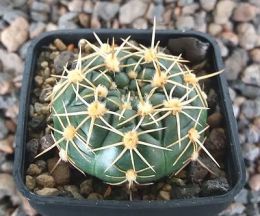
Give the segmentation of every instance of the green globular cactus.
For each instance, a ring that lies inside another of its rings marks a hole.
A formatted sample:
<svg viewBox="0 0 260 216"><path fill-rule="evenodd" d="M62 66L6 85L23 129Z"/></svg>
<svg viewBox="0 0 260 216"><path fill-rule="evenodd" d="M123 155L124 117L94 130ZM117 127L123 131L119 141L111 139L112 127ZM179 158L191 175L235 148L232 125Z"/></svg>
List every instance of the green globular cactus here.
<svg viewBox="0 0 260 216"><path fill-rule="evenodd" d="M49 148L37 156L39 156L53 148L58 146L60 160L67 161L82 172L96 177L109 184L116 185L128 183L130 189L133 184L148 184L168 175L176 174L181 170L191 161L199 161L199 153L201 149L218 165L216 161L204 146L204 133L208 128L207 123L207 108L206 95L199 86L199 81L216 75L220 72L198 77L185 65L186 61L179 56L175 56L165 53L159 49L159 42L155 44L155 25L154 27L150 47L132 44L128 38L122 40L121 46L116 46L114 40L112 44L104 43L95 35L98 45L82 39L79 44L79 53L75 65L70 69L64 67L63 75L56 75L58 82L54 87L51 96L51 107L53 126L49 126L52 130L55 143ZM82 44L91 47L92 53L82 57L81 50Z"/></svg>

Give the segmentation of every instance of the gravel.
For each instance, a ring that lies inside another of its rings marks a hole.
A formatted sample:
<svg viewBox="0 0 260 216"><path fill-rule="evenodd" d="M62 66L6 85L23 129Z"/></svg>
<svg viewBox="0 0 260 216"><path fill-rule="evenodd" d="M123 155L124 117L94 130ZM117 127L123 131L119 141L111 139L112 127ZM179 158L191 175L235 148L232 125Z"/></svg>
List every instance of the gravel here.
<svg viewBox="0 0 260 216"><path fill-rule="evenodd" d="M260 0L237 1L233 0L201 0L197 1L191 0L140 1L136 0L124 1L104 1L78 0L66 1L14 0L10 1L4 0L0 2L0 155L0 215L5 215L8 211L12 216L19 215L36 215L35 211L30 208L28 202L18 196L12 177L13 142L17 119L18 107L18 98L20 91L24 62L31 40L43 32L59 29L92 28L134 28L143 29L150 28L155 15L157 19L157 27L163 29L197 30L206 31L217 39L225 65L225 75L228 80L230 91L232 93L233 107L238 124L240 141L248 172L248 181L245 187L236 198L234 203L221 215L259 215L260 192L259 185L260 162L259 158L260 110L260 79L259 74L260 68L260 17L259 12ZM56 185L60 185L69 196L79 199L85 198L90 199L102 199L113 194L107 187L99 189L100 193L93 192L94 185L87 179L82 180L80 185L68 185L72 170L64 164L59 164L59 169L67 175L61 177L59 172L52 175ZM50 176L50 162L39 160L29 166L26 172L26 185L40 195L58 195L62 193L51 185L41 188L37 185L41 176ZM64 54L53 56L55 69L61 73L64 62L72 60L75 56L57 40L58 51ZM34 140L27 146L31 161L37 153L51 145L52 141L49 137L44 137L40 140ZM209 116L208 122L214 130L210 136L220 137L213 146L219 147L223 140L218 130L221 126L221 115L217 112ZM176 187L175 195L166 190L158 190L157 198L164 200L173 199L176 195L183 196L194 194L198 191L190 191L190 188ZM223 177L219 177L216 183L213 178L202 185L204 189L215 191L226 191L228 187ZM193 163L194 168L188 171L193 173L192 180L198 184L209 172L199 168L197 173L193 172L200 166ZM46 118L46 114L34 115L31 125L35 129L45 128L44 122ZM187 44L186 58L189 58L191 48L204 47L201 51L201 59L205 59L208 46L200 43ZM40 103L47 104L46 96L48 92L39 90ZM212 90L209 95L213 99L208 103L211 107L215 106L217 98L214 99L215 94ZM45 77L37 79L38 86L45 84ZM37 106L37 112L45 112L43 107ZM172 50L178 49L178 40L173 46ZM42 68L46 75L51 72ZM125 200L126 196L118 193L121 197ZM156 197L147 197L147 199L156 199ZM58 160L54 158L51 165ZM2 200L3 196L11 198Z"/></svg>

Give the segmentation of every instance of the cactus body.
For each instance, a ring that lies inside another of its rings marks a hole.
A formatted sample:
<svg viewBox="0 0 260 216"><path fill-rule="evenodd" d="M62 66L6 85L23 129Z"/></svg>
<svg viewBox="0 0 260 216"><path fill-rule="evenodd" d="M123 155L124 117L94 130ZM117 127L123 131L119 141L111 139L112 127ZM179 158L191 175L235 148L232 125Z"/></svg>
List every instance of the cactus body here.
<svg viewBox="0 0 260 216"><path fill-rule="evenodd" d="M53 89L51 107L54 126L52 127L55 143L51 148L56 146L60 149L59 154L61 159L69 162L79 170L96 177L110 184L118 185L127 182L130 188L133 183L142 184L153 182L165 176L177 173L192 160L197 160L199 151L203 150L217 163L204 146L204 132L206 131L207 109L206 97L199 84L199 80L212 76L196 77L187 67L184 60L179 56L173 56L159 51L158 46L154 44L154 31L153 33L151 47L137 46L130 43L129 38L125 39L119 47L114 44L102 43L96 35L99 45L97 46L87 41L84 42L92 48L92 53L82 57L80 49L75 66L70 69L65 68L63 74L56 77L60 80Z"/></svg>

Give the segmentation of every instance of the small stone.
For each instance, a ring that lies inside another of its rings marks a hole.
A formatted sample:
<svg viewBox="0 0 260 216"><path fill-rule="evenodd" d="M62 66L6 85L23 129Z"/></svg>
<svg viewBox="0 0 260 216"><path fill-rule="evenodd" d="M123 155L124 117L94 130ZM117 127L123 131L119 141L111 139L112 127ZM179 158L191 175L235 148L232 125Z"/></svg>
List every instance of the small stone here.
<svg viewBox="0 0 260 216"><path fill-rule="evenodd" d="M258 99L254 100L248 100L244 102L246 103L243 103L242 108L242 113L249 119L253 119L255 116L259 116L260 114L260 100Z"/></svg>
<svg viewBox="0 0 260 216"><path fill-rule="evenodd" d="M208 100L207 98L209 108L213 108L213 107L215 108L217 103L217 99L218 97L216 91L214 89L210 89L208 95Z"/></svg>
<svg viewBox="0 0 260 216"><path fill-rule="evenodd" d="M25 0L12 0L14 1L10 1L10 2L12 6L13 7L18 8L26 5L27 1Z"/></svg>
<svg viewBox="0 0 260 216"><path fill-rule="evenodd" d="M205 43L197 39L187 37L184 38L170 39L167 47L171 52L174 55L180 55L178 54L182 53L183 57L188 60L193 64L200 63L204 60L205 60L209 45L208 43Z"/></svg>
<svg viewBox="0 0 260 216"><path fill-rule="evenodd" d="M64 189L71 194L74 198L79 199L84 199L84 197L80 195L82 194L79 193L79 188L78 190L77 186L73 185L66 185L65 184Z"/></svg>
<svg viewBox="0 0 260 216"><path fill-rule="evenodd" d="M195 3L187 5L185 5L182 9L182 15L193 15L199 8L199 4Z"/></svg>
<svg viewBox="0 0 260 216"><path fill-rule="evenodd" d="M78 28L78 25L76 24L78 21L78 13L76 12L68 12L70 13L66 13L59 18L58 23L59 29L73 29Z"/></svg>
<svg viewBox="0 0 260 216"><path fill-rule="evenodd" d="M247 205L245 210L246 214L246 216L259 216L260 214L260 210L258 204L254 203Z"/></svg>
<svg viewBox="0 0 260 216"><path fill-rule="evenodd" d="M34 116L32 117L30 123L29 121L29 126L34 130L39 130L45 128L46 124L46 120L45 122L46 117L42 115L38 115L40 116Z"/></svg>
<svg viewBox="0 0 260 216"><path fill-rule="evenodd" d="M210 23L208 27L208 31L211 35L215 36L219 34L222 30L222 26L219 24L214 23Z"/></svg>
<svg viewBox="0 0 260 216"><path fill-rule="evenodd" d="M27 175L34 176L39 176L37 175L41 174L42 170L35 164L30 164L26 172Z"/></svg>
<svg viewBox="0 0 260 216"><path fill-rule="evenodd" d="M240 110L239 106L236 105L238 104L234 104L232 105L233 111L235 118L238 118Z"/></svg>
<svg viewBox="0 0 260 216"><path fill-rule="evenodd" d="M0 117L0 140L4 139L8 134L8 129L6 127L4 119Z"/></svg>
<svg viewBox="0 0 260 216"><path fill-rule="evenodd" d="M46 171L47 167L47 162L43 160L37 160L34 162L42 171Z"/></svg>
<svg viewBox="0 0 260 216"><path fill-rule="evenodd" d="M34 159L38 153L39 147L39 143L38 139L31 139L28 143L27 141L26 148L28 155L28 157L30 162L34 160Z"/></svg>
<svg viewBox="0 0 260 216"><path fill-rule="evenodd" d="M230 87L228 88L229 92L230 98L232 102L235 101L236 97L236 93L235 90L234 90Z"/></svg>
<svg viewBox="0 0 260 216"><path fill-rule="evenodd" d="M195 25L194 20L195 19L191 16L181 16L177 18L176 25L176 29L180 30L184 30L193 29L194 25Z"/></svg>
<svg viewBox="0 0 260 216"><path fill-rule="evenodd" d="M233 204L229 205L229 207L222 212L221 211L220 216L231 216L240 215L242 216L242 214L244 211L246 207L243 204L239 203L231 203Z"/></svg>
<svg viewBox="0 0 260 216"><path fill-rule="evenodd" d="M52 91L53 90L45 88L41 90L39 98L39 101L43 103L50 102L51 98L49 97L48 97Z"/></svg>
<svg viewBox="0 0 260 216"><path fill-rule="evenodd" d="M14 150L13 147L13 136L11 135L6 138L2 140L0 140L0 153L1 151L7 154L12 154Z"/></svg>
<svg viewBox="0 0 260 216"><path fill-rule="evenodd" d="M241 47L247 50L249 50L255 47L256 43L257 43L257 39L258 37L254 27L253 24L249 23L242 23L237 26L237 30L239 39L239 43Z"/></svg>
<svg viewBox="0 0 260 216"><path fill-rule="evenodd" d="M35 84L38 86L42 86L43 82L44 82L44 80L42 76L36 75L34 78Z"/></svg>
<svg viewBox="0 0 260 216"><path fill-rule="evenodd" d="M15 53L11 53L4 51L6 50L0 49L0 60L3 64L3 70L6 71L14 71L16 75L21 74L22 74L24 68L24 64L21 58Z"/></svg>
<svg viewBox="0 0 260 216"><path fill-rule="evenodd" d="M61 39L58 38L54 40L54 44L58 49L59 51L63 51L67 49L66 45L65 45Z"/></svg>
<svg viewBox="0 0 260 216"><path fill-rule="evenodd" d="M91 19L91 23L90 24L91 28L96 29L97 29L101 28L101 24L98 18L98 17L93 15Z"/></svg>
<svg viewBox="0 0 260 216"><path fill-rule="evenodd" d="M12 176L13 175L1 173L0 176L0 200L3 200L4 197L10 197L13 205L18 205L20 202L20 198L18 196L14 180Z"/></svg>
<svg viewBox="0 0 260 216"><path fill-rule="evenodd" d="M162 17L164 13L165 9L163 5L162 4L158 4L156 5L152 3L151 3L148 8L146 15L146 18L152 23L153 23L153 19L156 18L156 20L158 23L162 22Z"/></svg>
<svg viewBox="0 0 260 216"><path fill-rule="evenodd" d="M53 85L56 84L56 78L54 77L50 77L45 80L45 84L49 84ZM44 109L45 111L46 112L41 111L43 112L41 113L47 113L45 114L49 113L48 104L42 104L42 108L44 108L42 110Z"/></svg>
<svg viewBox="0 0 260 216"><path fill-rule="evenodd" d="M57 185L64 185L69 183L70 181L71 174L70 169L68 163L61 161L55 169L53 170L52 175L53 176L55 181ZM49 172L52 171L53 167L54 167L58 160L58 158L52 158L47 161L47 164Z"/></svg>
<svg viewBox="0 0 260 216"><path fill-rule="evenodd" d="M58 29L58 26L57 25L52 23L48 23L46 26L46 32L50 31L54 31Z"/></svg>
<svg viewBox="0 0 260 216"><path fill-rule="evenodd" d="M236 195L235 200L235 201L239 203L246 204L248 203L248 194L249 194L247 189L244 188Z"/></svg>
<svg viewBox="0 0 260 216"><path fill-rule="evenodd" d="M208 174L208 171L198 163L196 162L192 162L190 166L188 171L189 171L188 177L189 176L192 182L197 183L201 183L205 178Z"/></svg>
<svg viewBox="0 0 260 216"><path fill-rule="evenodd" d="M233 32L229 31L224 31L226 32L222 32L220 36L222 40L225 44L233 46L237 46L239 42L239 39L237 35Z"/></svg>
<svg viewBox="0 0 260 216"><path fill-rule="evenodd" d="M36 191L36 195L37 194L41 196L56 196L60 194L61 193L57 190L59 189L53 188L43 188L43 189Z"/></svg>
<svg viewBox="0 0 260 216"><path fill-rule="evenodd" d="M46 25L42 22L34 22L32 23L31 23L29 31L29 34L31 39L36 37L40 35L41 33L45 31Z"/></svg>
<svg viewBox="0 0 260 216"><path fill-rule="evenodd" d="M242 75L242 81L247 84L253 85L260 86L260 64L251 64L253 65L249 65L244 71Z"/></svg>
<svg viewBox="0 0 260 216"><path fill-rule="evenodd" d="M258 131L259 129L260 131L260 116L256 117L254 120L254 124Z"/></svg>
<svg viewBox="0 0 260 216"><path fill-rule="evenodd" d="M103 196L100 194L96 193L92 193L88 195L87 199L90 200L103 200Z"/></svg>
<svg viewBox="0 0 260 216"><path fill-rule="evenodd" d="M192 198L199 194L200 190L200 188L197 184L194 184L190 185L185 185L181 187L173 187L172 196L173 199L183 199Z"/></svg>
<svg viewBox="0 0 260 216"><path fill-rule="evenodd" d="M2 19L0 21L0 29L1 31L7 27L7 26L6 22Z"/></svg>
<svg viewBox="0 0 260 216"><path fill-rule="evenodd" d="M17 118L19 110L19 106L16 102L16 104L13 104L10 106L8 108L5 112L5 116L8 118L12 118L10 119L15 120Z"/></svg>
<svg viewBox="0 0 260 216"><path fill-rule="evenodd" d="M27 40L28 36L29 25L26 19L22 17L18 17L12 22L10 26L3 30L1 34L1 41L5 47L6 47L9 52L17 51L20 46Z"/></svg>
<svg viewBox="0 0 260 216"><path fill-rule="evenodd" d="M25 60L27 53L27 51L31 43L30 39L29 41L25 42L19 49L19 54L23 60L24 58Z"/></svg>
<svg viewBox="0 0 260 216"><path fill-rule="evenodd" d="M170 192L167 191L163 191L163 190L159 192L159 199L164 200L170 200L171 197Z"/></svg>
<svg viewBox="0 0 260 216"><path fill-rule="evenodd" d="M223 31L232 31L233 32L235 27L234 22L233 22L229 20L229 22L228 20L225 24L221 25L223 26Z"/></svg>
<svg viewBox="0 0 260 216"><path fill-rule="evenodd" d="M250 52L250 56L252 60L256 63L260 63L260 48L256 48L251 51Z"/></svg>
<svg viewBox="0 0 260 216"><path fill-rule="evenodd" d="M217 42L221 52L221 56L223 57L227 57L229 53L229 50L225 44L224 46L224 42L223 44L222 40L218 39L216 39Z"/></svg>
<svg viewBox="0 0 260 216"><path fill-rule="evenodd" d="M260 3L259 0L249 0L250 3L256 6L260 7Z"/></svg>
<svg viewBox="0 0 260 216"><path fill-rule="evenodd" d="M22 216L26 215L26 214L21 206L17 207L12 213L11 216Z"/></svg>
<svg viewBox="0 0 260 216"><path fill-rule="evenodd" d="M47 22L48 20L48 14L46 13L31 11L30 14L31 19L36 22Z"/></svg>
<svg viewBox="0 0 260 216"><path fill-rule="evenodd" d="M216 0L209 0L211 1L207 0L200 0L200 4L202 8L206 11L212 11L214 9L216 2Z"/></svg>
<svg viewBox="0 0 260 216"><path fill-rule="evenodd" d="M83 3L85 3L81 0L73 0L69 2L68 5L68 9L72 12L81 12L83 7Z"/></svg>
<svg viewBox="0 0 260 216"><path fill-rule="evenodd" d="M33 190L35 188L36 184L35 178L29 175L26 175L26 186L27 186L29 190Z"/></svg>
<svg viewBox="0 0 260 216"><path fill-rule="evenodd" d="M194 29L198 30L196 31L206 32L207 28L207 26L206 21L205 23L206 17L207 15L205 11L201 11L194 14L194 23L195 21Z"/></svg>
<svg viewBox="0 0 260 216"><path fill-rule="evenodd" d="M50 188L54 187L55 183L54 178L51 176L47 174L42 174L36 177L36 182L38 186L43 187L50 187Z"/></svg>
<svg viewBox="0 0 260 216"><path fill-rule="evenodd" d="M178 0L178 6L183 6L187 5L195 3L194 2L194 0Z"/></svg>
<svg viewBox="0 0 260 216"><path fill-rule="evenodd" d="M6 120L5 122L6 128L7 130L13 133L16 131L16 122L15 122L12 120Z"/></svg>
<svg viewBox="0 0 260 216"><path fill-rule="evenodd" d="M148 25L148 23L146 19L142 18L138 18L135 20L134 21L132 25L133 25L133 28L138 29L147 29Z"/></svg>
<svg viewBox="0 0 260 216"><path fill-rule="evenodd" d="M205 143L205 146L209 152L213 155L214 158L215 154L217 156L221 156L225 153L226 143L226 137L225 132L223 128L213 128L210 133L208 138Z"/></svg>
<svg viewBox="0 0 260 216"><path fill-rule="evenodd" d="M242 83L238 87L237 85L237 90L242 93L242 95L248 98L249 99L257 99L255 98L260 97L260 94L259 87L252 85L247 85L240 80L237 80Z"/></svg>
<svg viewBox="0 0 260 216"><path fill-rule="evenodd" d="M260 201L260 191L259 190L257 191L250 190L249 192L249 196L248 196L250 204L251 203L259 203Z"/></svg>
<svg viewBox="0 0 260 216"><path fill-rule="evenodd" d="M40 12L49 13L51 11L50 6L46 3L37 1L33 1L31 6L31 10Z"/></svg>
<svg viewBox="0 0 260 216"><path fill-rule="evenodd" d="M203 182L202 186L202 190L201 191L203 196L207 196L214 195L214 196L223 194L229 191L230 187L228 182L226 178L222 177L211 180L208 180L204 182Z"/></svg>
<svg viewBox="0 0 260 216"><path fill-rule="evenodd" d="M249 181L249 185L252 190L255 191L259 191L260 189L260 174L254 174L254 175L250 177Z"/></svg>
<svg viewBox="0 0 260 216"><path fill-rule="evenodd" d="M220 126L223 120L223 117L221 113L217 112L216 112L212 114L208 117L208 123L211 128L215 128Z"/></svg>
<svg viewBox="0 0 260 216"><path fill-rule="evenodd" d="M89 15L84 13L80 13L79 16L79 20L80 24L84 27L89 27L91 18L90 17Z"/></svg>
<svg viewBox="0 0 260 216"><path fill-rule="evenodd" d="M237 4L233 1L229 0L224 0L222 1L218 1L218 2L214 11L214 19L215 23L219 24L223 24L227 23L229 19L232 14L233 10L236 5Z"/></svg>
<svg viewBox="0 0 260 216"><path fill-rule="evenodd" d="M8 11L4 11L4 13L2 19L8 23L9 24L11 24L16 18L21 17L25 18L26 19L28 18L27 14L20 10L6 10Z"/></svg>
<svg viewBox="0 0 260 216"><path fill-rule="evenodd" d="M226 69L224 73L225 77L229 80L235 80L238 78L239 74L247 64L248 60L249 60L247 52L243 49L239 48L236 48L228 59L225 61Z"/></svg>
<svg viewBox="0 0 260 216"><path fill-rule="evenodd" d="M247 3L240 3L235 9L232 18L234 21L243 22L247 22L254 19L256 16L257 8L251 4Z"/></svg>
<svg viewBox="0 0 260 216"><path fill-rule="evenodd" d="M172 186L169 184L165 184L162 188L163 191L171 192L172 190Z"/></svg>
<svg viewBox="0 0 260 216"><path fill-rule="evenodd" d="M143 1L135 0L132 0L128 1L123 5L120 7L119 16L119 20L121 24L128 24L132 23L135 19L140 17L144 15L147 9L148 5Z"/></svg>
<svg viewBox="0 0 260 216"><path fill-rule="evenodd" d="M27 199L23 197L21 198L22 200L22 207L25 213L25 215L29 216L33 216L37 215L37 214L36 210L33 209L29 203L28 199Z"/></svg>
<svg viewBox="0 0 260 216"><path fill-rule="evenodd" d="M84 195L84 196L88 195L93 191L92 180L93 179L88 179L84 181L80 184L80 194Z"/></svg>
<svg viewBox="0 0 260 216"><path fill-rule="evenodd" d="M52 134L48 134L44 136L40 139L39 145L40 143L39 149L40 147L40 152L44 151L45 150L54 144L54 141L51 135Z"/></svg>
<svg viewBox="0 0 260 216"><path fill-rule="evenodd" d="M42 68L44 68L48 67L49 63L46 61L42 61L44 62L40 62L42 63L40 64Z"/></svg>
<svg viewBox="0 0 260 216"><path fill-rule="evenodd" d="M170 9L166 9L163 15L163 20L166 25L169 25L170 21L171 23L173 11Z"/></svg>
<svg viewBox="0 0 260 216"><path fill-rule="evenodd" d="M91 0L85 0L84 2L83 11L89 14L93 14L92 13L94 9L94 6Z"/></svg>
<svg viewBox="0 0 260 216"><path fill-rule="evenodd" d="M4 161L0 166L0 168L1 172L8 173L12 174L14 164L13 161Z"/></svg>
<svg viewBox="0 0 260 216"><path fill-rule="evenodd" d="M102 2L98 2L95 4L94 11L93 13L99 17L106 21L109 21L113 19L118 12L120 7L118 3L110 2L106 2L100 1Z"/></svg>
<svg viewBox="0 0 260 216"><path fill-rule="evenodd" d="M54 60L54 67L57 74L61 74L63 72L64 68L64 67L66 64L67 63L73 60L74 60L74 53L69 51L64 51L60 53L61 54L57 56Z"/></svg>

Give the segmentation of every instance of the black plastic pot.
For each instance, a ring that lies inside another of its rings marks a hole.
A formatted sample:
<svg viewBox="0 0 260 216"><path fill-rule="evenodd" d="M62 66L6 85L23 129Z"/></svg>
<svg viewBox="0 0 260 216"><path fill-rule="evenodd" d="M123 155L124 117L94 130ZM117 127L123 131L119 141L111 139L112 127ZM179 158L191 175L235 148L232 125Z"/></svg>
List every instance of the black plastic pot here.
<svg viewBox="0 0 260 216"><path fill-rule="evenodd" d="M20 111L17 132L14 172L14 176L19 190L29 201L34 208L38 210L41 214L50 216L55 215L99 216L103 215L112 216L136 215L140 216L145 215L153 216L158 215L183 215L191 215L210 216L215 215L229 205L245 183L245 177L244 164L241 155L236 123L233 112L226 81L222 74L214 79L215 88L218 94L218 98L223 115L224 115L228 144L226 167L227 176L232 188L225 194L216 196L187 199L180 199L168 201L107 201L109 200L99 201L77 200L72 198L62 197L45 197L39 196L29 191L24 184L26 155L25 148L28 135L27 129L28 127L28 118L30 99L30 94L32 90L34 74L36 70L36 64L38 56L43 46L46 46L56 38L60 38L66 43L77 43L81 38L94 39L93 35L91 30L68 30L66 31L59 31L46 33L32 42L27 53L24 76L20 101ZM156 39L160 40L162 45L165 45L169 39L174 38L193 37L210 44L208 56L211 62L213 71L217 71L223 68L223 63L217 46L215 41L205 34L194 32L180 32L172 31L157 31L156 35ZM96 33L103 39L114 36L116 38L126 37L132 34L132 39L142 43L149 42L151 31L123 30L97 30Z"/></svg>

